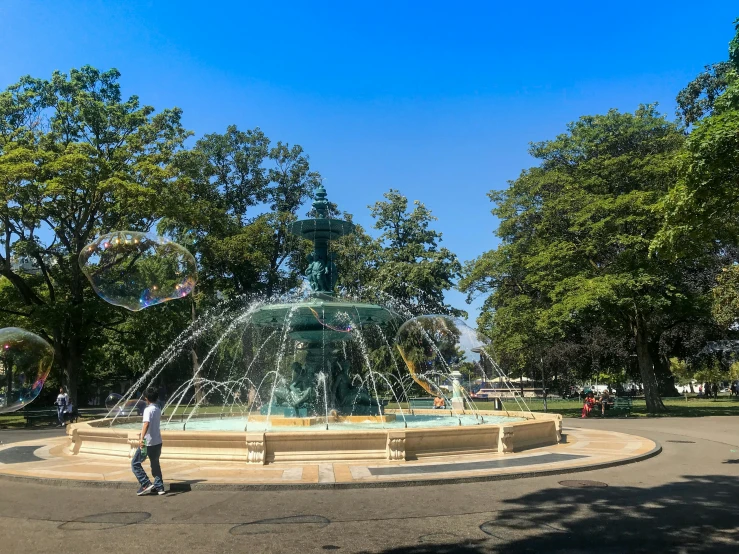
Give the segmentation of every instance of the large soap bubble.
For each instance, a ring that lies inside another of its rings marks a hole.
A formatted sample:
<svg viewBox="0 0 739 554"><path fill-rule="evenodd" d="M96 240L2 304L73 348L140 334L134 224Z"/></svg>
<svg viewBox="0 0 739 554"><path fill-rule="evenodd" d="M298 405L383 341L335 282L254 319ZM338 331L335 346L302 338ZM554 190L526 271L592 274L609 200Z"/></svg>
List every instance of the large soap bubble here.
<svg viewBox="0 0 739 554"><path fill-rule="evenodd" d="M0 367L2 371L0 378L0 413L13 412L29 404L39 395L48 376L52 365L54 354L53 348L39 336L19 328L12 327L0 329Z"/></svg>
<svg viewBox="0 0 739 554"><path fill-rule="evenodd" d="M91 283L96 293L107 302L134 311L188 295L194 288L196 281L196 263L194 257L183 247L163 237L144 233L128 231L117 231L100 237L85 247L79 257L79 265Z"/></svg>
<svg viewBox="0 0 739 554"><path fill-rule="evenodd" d="M105 399L105 405L107 409L115 414L126 416L141 415L146 407L146 401L139 399L130 399L125 402L122 402L123 396L116 393L112 393Z"/></svg>
<svg viewBox="0 0 739 554"><path fill-rule="evenodd" d="M431 394L437 395L441 392L439 387L448 381L453 371L460 371L465 378L474 379L480 377L484 382L491 369L490 346L489 339L469 326L459 318L442 315L425 315L408 320L400 327L396 336L395 343L414 380Z"/></svg>

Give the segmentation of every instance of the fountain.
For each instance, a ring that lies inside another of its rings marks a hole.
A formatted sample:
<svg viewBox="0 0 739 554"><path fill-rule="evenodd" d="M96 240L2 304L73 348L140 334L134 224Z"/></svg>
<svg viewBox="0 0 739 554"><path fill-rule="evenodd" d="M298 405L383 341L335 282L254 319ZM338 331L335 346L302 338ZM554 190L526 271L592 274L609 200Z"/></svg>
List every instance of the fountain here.
<svg viewBox="0 0 739 554"><path fill-rule="evenodd" d="M137 401L142 390L156 382L177 356L189 353L197 340L206 343L208 352L199 362L193 377L168 396L162 421L165 459L238 460L255 464L279 462L363 460L404 460L462 454L503 453L559 442L561 430L561 416L533 413L522 407L515 411L478 411L460 383L461 372L449 360L449 353L458 362L468 354L448 340L461 337L463 324L441 315L415 318L401 310L337 295L335 290L338 272L329 243L354 231L351 222L329 218L325 188L319 186L313 206L316 217L291 223L289 233L312 242L305 275L311 291L304 296L273 301L254 301L236 310L223 307L199 319L183 334L119 401L120 405ZM130 456L137 443L141 419L114 407L105 419L71 425L68 429L71 453ZM401 409L400 403L409 399L403 372L433 396L445 396L446 409ZM389 409L379 390L386 390L397 407ZM449 399L439 380L452 382L453 396ZM400 339L399 330L411 325L411 330ZM479 355L486 349L466 349ZM399 369L405 363L408 373Z"/></svg>

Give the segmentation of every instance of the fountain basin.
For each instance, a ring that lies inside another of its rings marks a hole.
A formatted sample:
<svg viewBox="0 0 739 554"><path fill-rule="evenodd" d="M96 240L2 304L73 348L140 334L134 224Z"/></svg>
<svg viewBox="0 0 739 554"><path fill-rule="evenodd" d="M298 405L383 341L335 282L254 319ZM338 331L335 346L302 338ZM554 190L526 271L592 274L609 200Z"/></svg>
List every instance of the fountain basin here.
<svg viewBox="0 0 739 554"><path fill-rule="evenodd" d="M191 430L198 420L224 421L219 418L198 418L190 421L186 430L162 429L163 444L162 459L169 460L240 461L250 464L265 464L285 462L328 462L381 460L402 462L406 460L474 454L518 452L525 449L557 444L561 437L562 417L556 414L486 411L476 413L497 423L459 425L457 414L440 416L436 410L415 410L415 415L434 419L436 426L431 425L432 419L410 420L406 429L400 416L393 422L371 422L363 424L335 423L325 430L325 418L316 425L291 428L275 424L268 429L251 430L261 422L249 419L248 430ZM141 420L137 418L116 419L116 425L105 419L68 425L69 453L76 455L99 455L131 458L138 444ZM465 423L475 419L475 413L461 413ZM231 421L244 420L240 418L224 418Z"/></svg>

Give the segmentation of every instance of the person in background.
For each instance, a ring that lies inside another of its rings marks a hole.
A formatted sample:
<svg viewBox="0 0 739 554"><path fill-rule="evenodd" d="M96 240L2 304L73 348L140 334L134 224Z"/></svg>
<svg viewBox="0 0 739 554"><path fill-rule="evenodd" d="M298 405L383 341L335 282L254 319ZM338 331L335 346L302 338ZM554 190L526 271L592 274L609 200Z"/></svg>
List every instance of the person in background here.
<svg viewBox="0 0 739 554"><path fill-rule="evenodd" d="M611 399L609 392L610 391L606 388L601 395L600 400L601 410L602 416L604 416L608 404L610 403Z"/></svg>
<svg viewBox="0 0 739 554"><path fill-rule="evenodd" d="M583 406L581 418L586 418L592 412L595 402L594 396L592 392L588 392L586 396L585 401Z"/></svg>
<svg viewBox="0 0 739 554"><path fill-rule="evenodd" d="M58 416L59 426L65 426L65 418L66 408L69 403L69 397L65 391L63 387L60 387L58 396L55 403L57 407L57 412Z"/></svg>
<svg viewBox="0 0 739 554"><path fill-rule="evenodd" d="M65 418L71 423L75 422L77 418L77 412L71 400L69 400L66 406L65 411Z"/></svg>
<svg viewBox="0 0 739 554"><path fill-rule="evenodd" d="M159 460L162 449L162 441L160 427L161 410L157 404L158 394L157 389L149 388L145 394L147 404L143 414L143 425L140 437L139 446L134 454L132 462L132 471L141 485L136 494L140 496L155 491L158 495L165 495L165 489ZM150 461L152 474L154 478L153 485L141 464L148 457Z"/></svg>
<svg viewBox="0 0 739 554"><path fill-rule="evenodd" d="M438 396L434 398L433 405L433 409L442 409L445 407L445 403L444 399L440 396Z"/></svg>

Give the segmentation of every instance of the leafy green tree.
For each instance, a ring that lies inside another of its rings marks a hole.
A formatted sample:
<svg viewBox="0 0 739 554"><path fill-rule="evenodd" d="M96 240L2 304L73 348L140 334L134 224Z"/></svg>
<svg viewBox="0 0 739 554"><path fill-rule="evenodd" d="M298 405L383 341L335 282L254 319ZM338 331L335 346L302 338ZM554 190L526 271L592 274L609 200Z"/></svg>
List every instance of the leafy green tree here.
<svg viewBox="0 0 739 554"><path fill-rule="evenodd" d="M467 291L493 292L485 308L496 310L480 318L502 340L510 334L523 350L541 337L552 343L583 335L582 330L597 325L624 341L632 341L649 412L664 411L654 368L668 365L659 348L661 335L681 317L690 317L705 304L696 300L707 292L689 280L697 261L670 261L650 255L649 247L661 224L654 216L658 204L677 179L677 157L685 140L680 128L657 113L654 106L641 106L633 115L612 110L604 115L583 117L568 126L568 132L550 141L533 144L529 152L542 163L523 172L505 191L489 193L496 206L492 212L502 221L498 233L502 240L502 246L468 266L468 274L461 287Z"/></svg>
<svg viewBox="0 0 739 554"><path fill-rule="evenodd" d="M379 256L371 285L381 290L410 308L413 313L434 313L459 315L464 313L444 303L444 291L452 289L461 272L461 266L455 254L446 248L438 246L442 239L441 233L430 228L430 224L436 219L420 200L414 201L412 210L408 211L408 199L393 189L383 195L386 200L377 202L370 208L372 217L376 219L374 228L382 232L379 238Z"/></svg>
<svg viewBox="0 0 739 554"><path fill-rule="evenodd" d="M231 125L224 134L209 134L198 140L193 149L179 154L175 164L180 173L180 203L162 226L181 242L192 246L198 257L202 269L201 284L211 297L217 290L226 295L262 293L268 297L294 288L298 282L303 242L287 232L287 225L296 219L299 208L310 197L320 181L320 175L310 170L309 161L300 146L292 146L279 142L273 148L261 129L242 131ZM271 212L263 213L266 206Z"/></svg>
<svg viewBox="0 0 739 554"><path fill-rule="evenodd" d="M118 229L147 230L171 208L173 175L170 163L190 133L182 127L180 109L169 109L156 113L153 107L140 104L138 97L122 98L116 69L105 72L86 66L67 75L56 71L49 80L25 77L0 94L0 274L13 288L1 287L0 310L16 317L17 324L42 334L51 343L74 402L86 352L104 330L124 322L128 315L108 306L94 295L77 263L80 251L94 236ZM24 255L35 261L35 270L27 274L12 263Z"/></svg>
<svg viewBox="0 0 739 554"><path fill-rule="evenodd" d="M653 248L657 251L674 255L691 255L696 249L739 244L739 214L737 210L737 184L739 180L739 19L734 23L738 32L730 44L730 61L723 64L722 83L713 94L704 98L711 101L711 114L696 122L687 140L685 151L681 158L680 178L674 185L660 207L665 216L665 223L655 241Z"/></svg>
<svg viewBox="0 0 739 554"><path fill-rule="evenodd" d="M716 285L713 289L713 302L712 307L713 315L718 325L727 330L732 329L736 329L739 322L739 266L733 265L732 266L723 268L723 272L718 276Z"/></svg>

